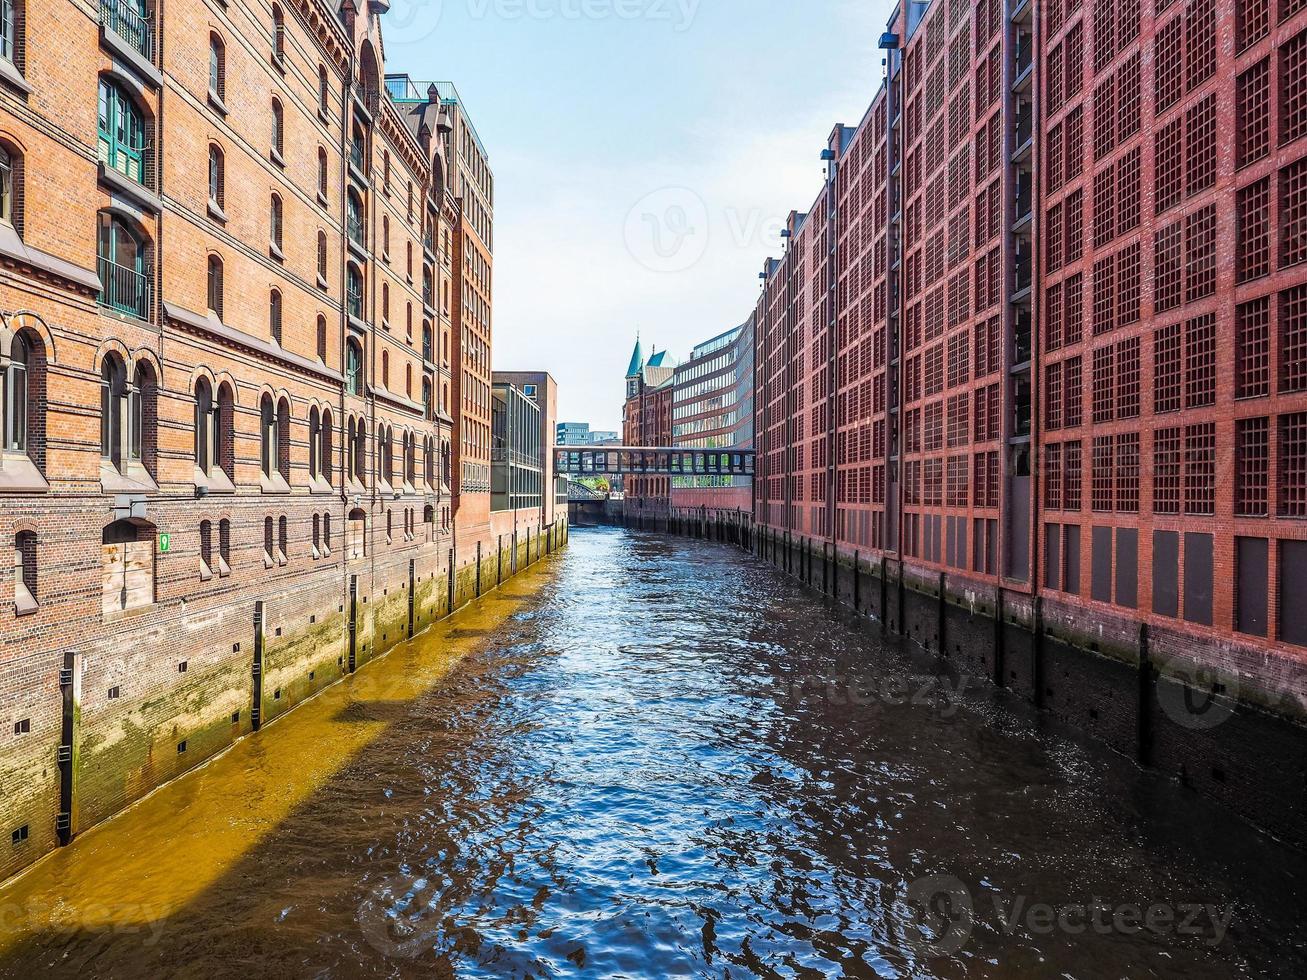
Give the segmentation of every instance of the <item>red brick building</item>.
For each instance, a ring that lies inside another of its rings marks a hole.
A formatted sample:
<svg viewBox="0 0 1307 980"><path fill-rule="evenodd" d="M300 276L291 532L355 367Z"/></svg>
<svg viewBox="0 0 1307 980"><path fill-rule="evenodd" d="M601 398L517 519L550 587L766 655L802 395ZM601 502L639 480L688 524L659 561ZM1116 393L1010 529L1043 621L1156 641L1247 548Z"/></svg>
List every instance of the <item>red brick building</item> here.
<svg viewBox="0 0 1307 980"><path fill-rule="evenodd" d="M629 447L672 446L672 402L674 382L674 367L666 351L652 353L647 359L643 356L641 342L637 339L626 377L626 397L623 408L622 444ZM669 477L625 475L624 491L628 514L647 511L666 513L671 501L671 482Z"/></svg>
<svg viewBox="0 0 1307 980"><path fill-rule="evenodd" d="M842 555L901 562L909 588L946 591L991 610L999 600L1042 621L1085 646L1135 646L1140 624L1147 624L1154 656L1193 658L1275 699L1306 690L1307 613L1287 599L1307 592L1307 251L1299 243L1307 200L1307 5L1174 0L1153 5L1064 0L1045 5L937 0L900 7L882 39L888 77L856 128L836 126L823 153L827 178L807 213L790 215L784 256L767 262L756 310L756 519L769 533L833 545Z"/></svg>
<svg viewBox="0 0 1307 980"><path fill-rule="evenodd" d="M469 598L497 565L488 523L488 442L477 426L488 421L490 290L490 175L457 96L436 87L411 101L388 93L380 57L383 3L326 5L307 0L252 7L225 4L98 8L29 3L0 29L0 495L0 534L14 557L0 568L0 722L13 741L0 756L0 829L13 840L0 858L1 877L200 761Z"/></svg>

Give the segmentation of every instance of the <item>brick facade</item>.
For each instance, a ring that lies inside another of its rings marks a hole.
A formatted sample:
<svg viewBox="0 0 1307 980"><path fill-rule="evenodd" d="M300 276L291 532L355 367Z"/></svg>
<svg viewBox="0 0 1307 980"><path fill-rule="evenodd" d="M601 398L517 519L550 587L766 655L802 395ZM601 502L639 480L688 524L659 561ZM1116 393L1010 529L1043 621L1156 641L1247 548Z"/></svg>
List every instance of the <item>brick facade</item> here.
<svg viewBox="0 0 1307 980"><path fill-rule="evenodd" d="M380 15L347 2L338 10L306 0L256 8L219 3L173 6L141 23L109 3L100 9L28 2L14 59L0 64L0 143L10 163L0 242L0 353L7 439L0 462L0 535L14 559L0 564L0 714L7 745L0 766L0 829L15 841L0 856L0 878L207 757L475 595L505 572L557 545L563 529L514 514L508 544L491 533L486 490L461 479L476 414L464 378L490 378L490 175L480 150L473 209L460 136L470 129L459 101L434 88L415 100L391 96L381 61Z"/></svg>
<svg viewBox="0 0 1307 980"><path fill-rule="evenodd" d="M1249 696L1300 717L1307 697L1307 619L1287 597L1307 591L1307 255L1296 231L1307 211L1307 8L1294 4L1061 0L1049 5L938 0L898 8L882 41L888 77L856 128L836 126L825 150L826 181L808 213L790 215L785 255L766 264L755 314L757 363L755 519L771 534L832 542L842 554L903 561L906 579L933 590L944 573L950 594L992 600L1001 588L1009 609L1038 598L1043 621L1090 649L1135 650L1140 624L1148 624L1157 658L1195 660Z"/></svg>

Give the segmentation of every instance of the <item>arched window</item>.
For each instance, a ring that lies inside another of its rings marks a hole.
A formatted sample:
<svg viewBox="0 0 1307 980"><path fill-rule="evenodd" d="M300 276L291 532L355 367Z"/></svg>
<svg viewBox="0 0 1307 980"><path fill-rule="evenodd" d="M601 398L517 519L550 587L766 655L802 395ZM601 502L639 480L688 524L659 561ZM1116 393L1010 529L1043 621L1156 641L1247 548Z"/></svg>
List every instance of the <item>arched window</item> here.
<svg viewBox="0 0 1307 980"><path fill-rule="evenodd" d="M287 557L289 552L288 537L288 519L286 515L281 515L278 520L278 547L277 558L278 564L283 565L287 564Z"/></svg>
<svg viewBox="0 0 1307 980"><path fill-rule="evenodd" d="M284 152L284 112L282 103L274 97L271 104L272 111L271 120L271 150L275 161L280 162Z"/></svg>
<svg viewBox="0 0 1307 980"><path fill-rule="evenodd" d="M221 321L223 317L223 263L219 256L212 254L207 258L207 298L208 310Z"/></svg>
<svg viewBox="0 0 1307 980"><path fill-rule="evenodd" d="M318 90L319 98L319 109L321 113L325 114L329 113L330 86L328 74L326 67L320 64L318 72L319 78Z"/></svg>
<svg viewBox="0 0 1307 980"><path fill-rule="evenodd" d="M389 352L383 349L381 357L381 383L384 388L389 388Z"/></svg>
<svg viewBox="0 0 1307 980"><path fill-rule="evenodd" d="M215 465L216 421L217 415L215 402L211 385L206 378L200 378L196 385L194 433L195 437L195 461L197 470L204 474L209 473Z"/></svg>
<svg viewBox="0 0 1307 980"><path fill-rule="evenodd" d="M285 61L285 24L283 12L279 6L274 5L272 11L274 28L273 37L273 53L275 62L280 65Z"/></svg>
<svg viewBox="0 0 1307 980"><path fill-rule="evenodd" d="M154 371L145 361L139 361L134 370L131 384L128 390L127 418L128 422L128 460L140 462L149 474L154 475L155 471L157 444L156 430L158 389Z"/></svg>
<svg viewBox="0 0 1307 980"><path fill-rule="evenodd" d="M264 562L265 567L270 567L274 564L275 558L274 547L275 549L275 526L273 518L269 515L264 517L263 540Z"/></svg>
<svg viewBox="0 0 1307 980"><path fill-rule="evenodd" d="M262 473L267 477L271 477L276 468L277 442L277 424L275 407L272 398L266 394L262 398L260 404L260 440Z"/></svg>
<svg viewBox="0 0 1307 980"><path fill-rule="evenodd" d="M405 393L407 397L411 398L413 393L412 389L413 385L413 378L412 365L406 362L405 369Z"/></svg>
<svg viewBox="0 0 1307 980"><path fill-rule="evenodd" d="M388 260L390 248L390 227L388 215L383 215L382 226L382 253L384 258Z"/></svg>
<svg viewBox="0 0 1307 980"><path fill-rule="evenodd" d="M367 168L366 136L361 125L357 121L352 125L349 147L350 163L360 172L366 175Z"/></svg>
<svg viewBox="0 0 1307 980"><path fill-rule="evenodd" d="M362 273L357 265L350 263L347 268L346 294L348 315L361 322L364 318L364 294Z"/></svg>
<svg viewBox="0 0 1307 980"><path fill-rule="evenodd" d="M317 441L318 477L330 486L333 479L333 431L332 416L329 410L324 409L321 414L319 435Z"/></svg>
<svg viewBox="0 0 1307 980"><path fill-rule="evenodd" d="M416 434L408 433L405 438L405 483L411 488L416 482Z"/></svg>
<svg viewBox="0 0 1307 980"><path fill-rule="evenodd" d="M321 514L314 513L312 519L312 529L311 552L313 558L318 558L323 554L321 540Z"/></svg>
<svg viewBox="0 0 1307 980"><path fill-rule="evenodd" d="M13 340L9 362L5 369L2 413L4 434L3 449L8 452L28 453L29 413L33 410L35 400L31 398L29 365L31 358L29 347L24 335L20 334Z"/></svg>
<svg viewBox="0 0 1307 980"><path fill-rule="evenodd" d="M219 576L225 576L230 574L231 548L231 527L229 519L224 518L219 521L219 548L218 552L219 568Z"/></svg>
<svg viewBox="0 0 1307 980"><path fill-rule="evenodd" d="M434 363L433 338L433 329L430 321L424 321L422 328L422 354L423 360L429 363Z"/></svg>
<svg viewBox="0 0 1307 980"><path fill-rule="evenodd" d="M210 34L209 87L210 94L220 100L225 99L225 47L219 36L215 33Z"/></svg>
<svg viewBox="0 0 1307 980"><path fill-rule="evenodd" d="M280 291L274 288L270 293L269 300L269 324L271 337L278 345L282 345L283 333L283 320L282 297Z"/></svg>
<svg viewBox="0 0 1307 980"><path fill-rule="evenodd" d="M430 420L433 416L432 393L432 381L428 378L424 376L422 384L422 402L424 418Z"/></svg>
<svg viewBox="0 0 1307 980"><path fill-rule="evenodd" d="M324 554L330 556L332 545L332 529L331 514L329 512L323 514L323 542Z"/></svg>
<svg viewBox="0 0 1307 980"><path fill-rule="evenodd" d="M107 167L142 185L147 183L146 171L147 137L145 121L141 110L117 83L102 76L99 82L98 113L98 157Z"/></svg>
<svg viewBox="0 0 1307 980"><path fill-rule="evenodd" d="M104 357L101 372L101 426L100 445L101 457L121 472L124 467L124 445L126 441L127 417L127 393L126 370L124 363L115 353Z"/></svg>
<svg viewBox="0 0 1307 980"><path fill-rule="evenodd" d="M391 161L389 151L385 150L383 153L383 192L388 195L390 191L391 177Z"/></svg>
<svg viewBox="0 0 1307 980"><path fill-rule="evenodd" d="M328 192L328 160L326 150L319 146L318 153L318 191L320 196L325 199Z"/></svg>
<svg viewBox="0 0 1307 980"><path fill-rule="evenodd" d="M347 205L347 230L350 240L360 247L366 247L366 236L365 209L361 197L352 189L348 192Z"/></svg>
<svg viewBox="0 0 1307 980"><path fill-rule="evenodd" d="M383 281L381 290L382 310L381 314L383 326L388 328L389 320L390 293L388 283Z"/></svg>
<svg viewBox="0 0 1307 980"><path fill-rule="evenodd" d="M223 208L225 197L224 157L221 149L215 144L209 144L209 184L208 188L210 203L220 209Z"/></svg>
<svg viewBox="0 0 1307 980"><path fill-rule="evenodd" d="M21 185L21 157L8 146L0 143L0 220L11 225L21 234L21 216L17 206L18 200L17 191Z"/></svg>
<svg viewBox="0 0 1307 980"><path fill-rule="evenodd" d="M359 396L363 395L363 354L362 349L358 342L352 338L347 342L346 359L346 390L349 395Z"/></svg>
<svg viewBox="0 0 1307 980"><path fill-rule="evenodd" d="M407 281L411 284L413 281L413 249L412 242L406 242L406 273Z"/></svg>
<svg viewBox="0 0 1307 980"><path fill-rule="evenodd" d="M366 464L367 454L366 427L363 419L358 419L353 436L353 445L352 460L354 469L353 476L358 483L363 484L366 480Z"/></svg>
<svg viewBox="0 0 1307 980"><path fill-rule="evenodd" d="M19 616L33 612L38 608L36 534L30 530L22 530L15 535L13 562L15 589L15 611Z"/></svg>
<svg viewBox="0 0 1307 980"><path fill-rule="evenodd" d="M21 26L22 19L20 15L19 0L0 0L0 56L16 65L21 70L22 66L19 62Z"/></svg>
<svg viewBox="0 0 1307 980"><path fill-rule="evenodd" d="M207 580L213 576L213 528L211 520L202 520L199 527L199 541L200 575L202 580Z"/></svg>
<svg viewBox="0 0 1307 980"><path fill-rule="evenodd" d="M424 442L423 467L424 469L424 483L430 488L434 488L435 478L435 445L434 440L431 436L427 436Z"/></svg>
<svg viewBox="0 0 1307 980"><path fill-rule="evenodd" d="M149 320L151 307L152 277L148 259L148 251L144 238L121 217L102 211L98 217L97 249L98 253L98 271L102 286L99 300L101 304L143 320Z"/></svg>
<svg viewBox="0 0 1307 980"><path fill-rule="evenodd" d="M348 515L346 544L346 557L350 559L366 557L366 513L360 508L353 508Z"/></svg>
<svg viewBox="0 0 1307 980"><path fill-rule="evenodd" d="M320 285L325 286L327 281L328 263L328 248L327 237L325 231L319 230L317 236L317 272Z"/></svg>
<svg viewBox="0 0 1307 980"><path fill-rule="evenodd" d="M270 243L278 253L283 249L283 201L278 195L272 194L270 200Z"/></svg>
<svg viewBox="0 0 1307 980"><path fill-rule="evenodd" d="M324 315L319 314L317 318L316 339L316 350L318 358L325 363L327 358L327 322Z"/></svg>
<svg viewBox="0 0 1307 980"><path fill-rule="evenodd" d="M394 469L393 464L393 453L392 430L388 427L383 425L378 430L378 456L379 476L382 482L389 486L393 484Z"/></svg>

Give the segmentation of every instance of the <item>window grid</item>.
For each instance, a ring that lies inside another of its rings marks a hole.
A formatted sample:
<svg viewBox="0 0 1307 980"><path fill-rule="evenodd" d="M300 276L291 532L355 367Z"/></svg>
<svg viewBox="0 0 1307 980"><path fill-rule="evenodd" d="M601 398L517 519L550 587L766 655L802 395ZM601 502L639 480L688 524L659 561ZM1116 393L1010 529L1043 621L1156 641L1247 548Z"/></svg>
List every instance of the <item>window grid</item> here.
<svg viewBox="0 0 1307 980"><path fill-rule="evenodd" d="M1185 496L1185 513L1191 515L1213 514L1215 510L1216 478L1215 451L1215 423L1209 422L1185 427L1184 474Z"/></svg>
<svg viewBox="0 0 1307 980"><path fill-rule="evenodd" d="M1239 305L1236 311L1236 398L1262 397L1270 394L1270 297L1262 297Z"/></svg>
<svg viewBox="0 0 1307 980"><path fill-rule="evenodd" d="M1160 514L1176 514L1180 513L1181 484L1180 429L1176 427L1157 430L1154 437L1154 512Z"/></svg>
<svg viewBox="0 0 1307 980"><path fill-rule="evenodd" d="M1280 170L1279 176L1279 212L1282 267L1298 264L1307 260L1307 156Z"/></svg>
<svg viewBox="0 0 1307 980"><path fill-rule="evenodd" d="M1280 367L1279 390L1283 392L1307 391L1307 285L1301 285L1280 293L1279 302L1280 336L1279 341Z"/></svg>
<svg viewBox="0 0 1307 980"><path fill-rule="evenodd" d="M1279 478L1279 515L1289 517L1307 517L1307 411L1279 416Z"/></svg>
<svg viewBox="0 0 1307 980"><path fill-rule="evenodd" d="M1139 508L1139 433L1125 433L1116 435L1116 496L1115 507L1118 512L1130 513L1137 512Z"/></svg>
<svg viewBox="0 0 1307 980"><path fill-rule="evenodd" d="M1279 54L1280 76L1279 98L1280 106L1280 143L1284 144L1297 139L1307 133L1307 31L1302 31L1281 46Z"/></svg>
<svg viewBox="0 0 1307 980"><path fill-rule="evenodd" d="M1082 506L1082 462L1081 441L1064 443L1063 476L1063 510L1080 510Z"/></svg>
<svg viewBox="0 0 1307 980"><path fill-rule="evenodd" d="M1237 210L1238 232L1236 239L1238 282L1244 282L1269 274L1271 269L1270 188L1269 177L1239 190L1237 194Z"/></svg>
<svg viewBox="0 0 1307 980"><path fill-rule="evenodd" d="M1236 459L1235 514L1241 516L1268 516L1269 464L1269 418L1262 417L1236 420Z"/></svg>
<svg viewBox="0 0 1307 980"><path fill-rule="evenodd" d="M1269 151L1270 139L1270 63L1268 57L1238 76L1236 97L1237 149L1236 166L1242 167L1264 156Z"/></svg>
<svg viewBox="0 0 1307 980"><path fill-rule="evenodd" d="M1154 413L1159 414L1181 410L1181 324L1175 323L1156 329L1154 341Z"/></svg>

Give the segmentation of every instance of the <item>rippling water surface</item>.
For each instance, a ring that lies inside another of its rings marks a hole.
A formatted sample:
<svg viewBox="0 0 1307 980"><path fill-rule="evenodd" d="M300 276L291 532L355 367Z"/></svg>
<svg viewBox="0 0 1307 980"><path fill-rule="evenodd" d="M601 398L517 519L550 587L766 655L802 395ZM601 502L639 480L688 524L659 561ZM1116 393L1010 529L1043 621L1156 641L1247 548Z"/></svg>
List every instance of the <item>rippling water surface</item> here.
<svg viewBox="0 0 1307 980"><path fill-rule="evenodd" d="M1303 860L1167 781L1043 725L1024 707L968 678L942 675L926 656L882 641L875 623L854 620L734 549L617 531L576 529L566 552L521 575L475 611L374 666L372 687L355 677L46 862L0 895L11 938L0 969L11 975L618 977L877 976L1186 977L1305 976ZM470 650L461 663L432 667L440 643Z"/></svg>

